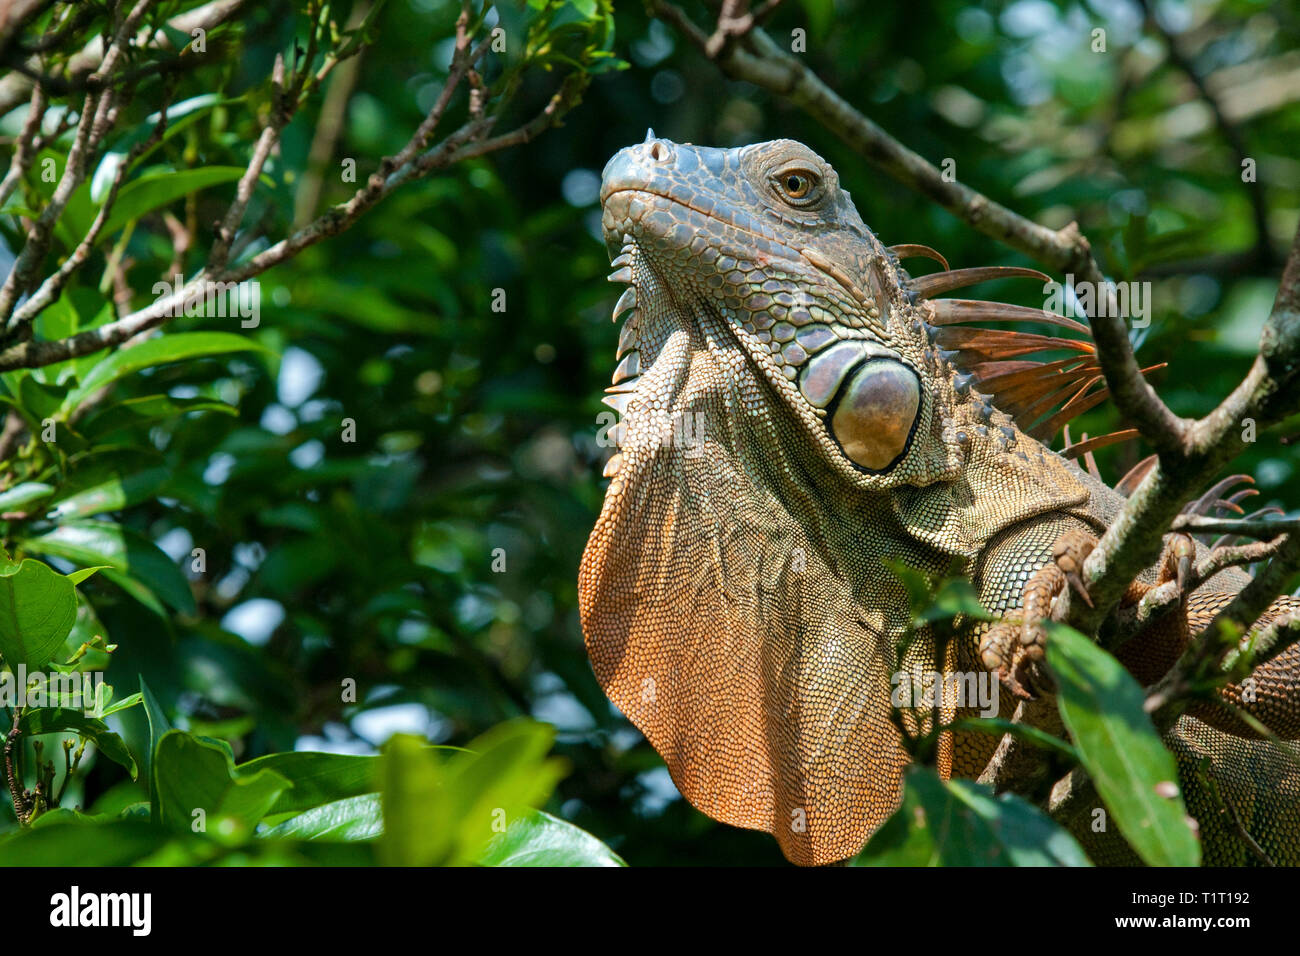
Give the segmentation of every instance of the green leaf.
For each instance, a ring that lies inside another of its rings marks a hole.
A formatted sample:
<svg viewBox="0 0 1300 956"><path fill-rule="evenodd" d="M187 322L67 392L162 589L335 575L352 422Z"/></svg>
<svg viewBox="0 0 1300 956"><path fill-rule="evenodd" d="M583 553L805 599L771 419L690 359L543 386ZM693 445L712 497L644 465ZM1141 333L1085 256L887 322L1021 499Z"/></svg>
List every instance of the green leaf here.
<svg viewBox="0 0 1300 956"><path fill-rule="evenodd" d="M160 117L160 113L152 113L116 140L104 156L91 179L90 198L96 206L101 205L119 165L124 162L132 148L146 141L153 135ZM163 143L199 119L217 105L223 102L219 94L207 93L171 105L167 111L167 123L162 138ZM137 166L160 146L162 142L156 142L137 156L132 165ZM226 100L231 104L237 100ZM189 42L190 36L184 39Z"/></svg>
<svg viewBox="0 0 1300 956"><path fill-rule="evenodd" d="M992 620L993 616L984 609L970 581L962 578L953 578L943 582L927 606L916 615L915 623L920 624L943 620L950 620L960 615L975 620Z"/></svg>
<svg viewBox="0 0 1300 956"><path fill-rule="evenodd" d="M101 238L109 237L127 224L160 207L208 187L238 180L244 172L243 167L227 166L206 166L182 170L152 170L125 184L121 188L108 219L100 234Z"/></svg>
<svg viewBox="0 0 1300 956"><path fill-rule="evenodd" d="M396 735L385 745L380 766L383 816L387 824L381 856L389 865L430 865L444 860L449 853L455 821L447 819L451 811L441 797L443 771L437 756L427 752L421 739L406 735Z"/></svg>
<svg viewBox="0 0 1300 956"><path fill-rule="evenodd" d="M66 400L68 390L66 386L47 384L43 384L30 375L21 379L19 386L20 411L24 413L29 423L35 426L34 430L39 432L43 421L56 415Z"/></svg>
<svg viewBox="0 0 1300 956"><path fill-rule="evenodd" d="M32 821L31 826L37 828L52 826L68 823L94 826L112 819L108 814L98 813L87 813L72 808L62 807L55 807L44 811Z"/></svg>
<svg viewBox="0 0 1300 956"><path fill-rule="evenodd" d="M42 311L35 319L34 325L38 336L42 339L52 341L69 337L78 331L80 316L70 295L62 295ZM48 366L31 370L31 374L40 376L43 382L57 382L59 378L52 368ZM61 367L64 363L52 363Z"/></svg>
<svg viewBox="0 0 1300 956"><path fill-rule="evenodd" d="M310 809L266 831L263 836L267 838L287 838L312 840L361 841L377 838L383 831L382 800L378 793L367 793L330 802Z"/></svg>
<svg viewBox="0 0 1300 956"><path fill-rule="evenodd" d="M164 552L142 535L115 523L83 520L69 522L40 537L22 540L23 547L29 551L63 558L86 567L106 567L105 575L140 599L140 592L123 580L124 575L147 588L150 595L155 593L173 609L183 613L194 613L195 607L192 594L182 571Z"/></svg>
<svg viewBox="0 0 1300 956"><path fill-rule="evenodd" d="M237 334L221 332L189 332L169 334L147 340L130 348L113 352L96 364L76 389L69 393L62 406L64 415L76 408L90 395L106 385L135 372L166 363L245 351L269 351L263 346L249 338Z"/></svg>
<svg viewBox="0 0 1300 956"><path fill-rule="evenodd" d="M1013 794L994 795L988 787L964 780L942 781L932 768L914 764L905 770L903 800L898 810L879 829L849 865L856 866L1089 866L1088 859L1071 835L1036 808Z"/></svg>
<svg viewBox="0 0 1300 956"><path fill-rule="evenodd" d="M270 812L276 814L303 810L377 790L376 771L379 757L371 755L340 754L300 751L270 754L239 765L240 773L252 773L265 769L272 770L292 783L292 789L282 794Z"/></svg>
<svg viewBox="0 0 1300 956"><path fill-rule="evenodd" d="M1054 751L1073 763L1078 763L1078 754L1067 742L1036 727L1000 717L960 718L948 726L953 730L980 733L998 736L1005 734L1011 734L1021 740L1043 750Z"/></svg>
<svg viewBox="0 0 1300 956"><path fill-rule="evenodd" d="M938 581L900 561L886 559L883 563L903 585L907 592L915 626L941 620L950 620L960 614L978 620L991 620L992 616L983 608L969 580L956 577Z"/></svg>
<svg viewBox="0 0 1300 956"><path fill-rule="evenodd" d="M123 572L111 568L103 571L103 576L112 582L133 598L160 618L169 619L168 611L153 590L143 584L138 580Z"/></svg>
<svg viewBox="0 0 1300 956"><path fill-rule="evenodd" d="M515 815L544 801L564 771L560 762L545 757L555 734L549 725L517 719L495 727L470 744L469 751L448 755L429 749L420 738L397 734L385 747L379 769L386 831L380 843L380 859L391 865L465 864L476 860L493 835Z"/></svg>
<svg viewBox="0 0 1300 956"><path fill-rule="evenodd" d="M108 569L109 566L105 565L80 569L65 576L75 585L78 585L99 571Z"/></svg>
<svg viewBox="0 0 1300 956"><path fill-rule="evenodd" d="M152 772L154 757L159 741L173 727L148 687L142 675L140 679L141 695L144 703L149 732L149 738L145 750L141 756L145 778L150 793L150 819L156 822L159 818L159 808L158 795Z"/></svg>
<svg viewBox="0 0 1300 956"><path fill-rule="evenodd" d="M234 416L238 413L235 407L215 399L201 398L179 399L164 395L152 395L124 400L92 416L78 427L84 437L93 441L101 441L117 432L148 425L192 412L214 411Z"/></svg>
<svg viewBox="0 0 1300 956"><path fill-rule="evenodd" d="M129 820L90 824L83 815L56 810L49 812L50 823L14 832L0 840L0 866L55 866L66 867L73 863L78 866L118 866L131 864L152 852L165 842L168 835L148 822Z"/></svg>
<svg viewBox="0 0 1300 956"><path fill-rule="evenodd" d="M624 861L599 839L578 827L538 810L528 810L511 821L505 831L492 839L477 861L480 865L522 867L545 866L589 866L596 867L625 866Z"/></svg>
<svg viewBox="0 0 1300 956"><path fill-rule="evenodd" d="M1058 707L1081 760L1124 837L1147 864L1155 866L1197 866L1201 850L1177 788L1178 777L1174 756L1163 746L1148 715L1143 711L1144 691L1117 660L1079 632L1059 623L1050 623L1046 662L1058 686Z"/></svg>
<svg viewBox="0 0 1300 956"><path fill-rule="evenodd" d="M102 716L107 717L143 703L144 697L142 692L138 692L109 705L103 712Z"/></svg>
<svg viewBox="0 0 1300 956"><path fill-rule="evenodd" d="M330 275L321 275L295 293L295 307L317 309L344 319L348 322L378 333L390 334L415 333L420 329L422 319L419 311L398 303L381 288L373 284L340 282Z"/></svg>
<svg viewBox="0 0 1300 956"><path fill-rule="evenodd" d="M50 503L52 507L46 516L50 520L64 522L72 519L89 517L109 511L117 511L152 498L170 476L170 468L158 466L131 470L111 460L87 469L87 474L74 476L68 488L60 490L59 495Z"/></svg>
<svg viewBox="0 0 1300 956"><path fill-rule="evenodd" d="M195 811L202 810L207 832L221 834L233 821L232 835L252 830L291 783L273 771L261 770L250 773L237 771L228 751L217 742L182 731L172 730L164 734L158 743L152 770L159 807L159 821L168 828L189 831L197 818Z"/></svg>
<svg viewBox="0 0 1300 956"><path fill-rule="evenodd" d="M51 660L71 630L76 618L77 600L73 582L35 559L25 559L19 564L12 564L0 569L0 654L11 668L23 663L29 670L38 670Z"/></svg>
<svg viewBox="0 0 1300 956"><path fill-rule="evenodd" d="M53 486L39 482L22 482L0 494L0 513L16 512L25 511L26 507L51 495L56 490Z"/></svg>
<svg viewBox="0 0 1300 956"><path fill-rule="evenodd" d="M137 765L120 736L110 730L103 720L85 716L81 711L67 708L46 707L25 710L19 723L24 734L30 736L62 732L75 733L92 741L100 752L107 758L127 769L134 780L137 776Z"/></svg>

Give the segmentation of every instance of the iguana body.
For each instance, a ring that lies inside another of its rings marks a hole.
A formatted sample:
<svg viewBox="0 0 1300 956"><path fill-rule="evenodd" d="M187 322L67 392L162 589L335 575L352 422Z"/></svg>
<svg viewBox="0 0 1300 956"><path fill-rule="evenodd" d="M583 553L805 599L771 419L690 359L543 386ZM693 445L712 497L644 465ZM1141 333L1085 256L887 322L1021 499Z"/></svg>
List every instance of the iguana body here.
<svg viewBox="0 0 1300 956"><path fill-rule="evenodd" d="M803 145L783 140L729 151L674 144L651 137L610 160L603 182L604 225L617 280L629 285L614 314L627 311L610 402L622 415L605 503L579 573L582 621L593 666L605 691L662 754L681 793L716 820L772 832L791 861L817 865L850 857L897 806L905 753L890 711L891 678L899 669L896 644L912 622L908 598L889 561L939 578L956 568L974 582L984 607L997 614L1021 611L1043 596L1029 586L1065 532L1098 536L1121 507L1122 496L1025 433L1031 422L1046 439L1065 418L1041 414L1064 385L1071 415L1096 396L1090 342L965 328L970 319L1026 318L1012 307L929 298L996 274L1037 274L1026 270L958 270L912 280L863 223L832 168ZM1287 763L1258 742L1243 741L1185 716L1176 729L1175 751L1210 753L1243 821L1300 827L1300 786ZM1020 660L1027 649L969 624L942 659L927 633L910 645L900 667L909 673L982 671L1000 653ZM1294 649L1273 662L1264 716L1280 734L1296 736L1294 681L1300 662ZM945 738L939 770L972 777L983 769L997 738L971 734ZM1225 571L1187 602L1192 628L1240 588L1244 575ZM1142 646L1130 667L1167 668L1186 633L1165 630L1156 643ZM1054 364L1014 360L1045 348L1072 348L1083 358ZM1245 856L1228 834L1221 851L1206 844L1208 862L1239 862ZM1278 862L1300 862L1300 849L1274 846ZM1220 821L1202 819L1202 829L1218 840Z"/></svg>

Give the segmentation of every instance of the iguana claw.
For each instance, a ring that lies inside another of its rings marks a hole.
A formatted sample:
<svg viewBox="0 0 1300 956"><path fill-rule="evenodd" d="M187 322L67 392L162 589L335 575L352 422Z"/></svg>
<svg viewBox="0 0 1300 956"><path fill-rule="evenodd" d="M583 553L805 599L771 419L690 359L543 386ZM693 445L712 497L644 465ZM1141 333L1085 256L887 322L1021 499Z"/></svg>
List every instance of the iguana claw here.
<svg viewBox="0 0 1300 956"><path fill-rule="evenodd" d="M1095 536L1080 530L1069 530L1060 535L1052 548L1052 560L1031 575L1023 591L1020 615L999 621L983 635L979 644L982 662L1020 699L1033 699L1051 691L1052 682L1044 667L1047 634L1043 622L1051 618L1053 601L1069 586L1089 605L1093 606L1080 575L1084 562L1097 543Z"/></svg>
<svg viewBox="0 0 1300 956"><path fill-rule="evenodd" d="M1171 579L1176 580L1179 594L1185 599L1193 562L1196 556L1196 542L1188 535L1179 533L1171 536L1162 559L1160 579L1161 583Z"/></svg>
<svg viewBox="0 0 1300 956"><path fill-rule="evenodd" d="M1062 533L1053 546L1051 561L1031 575L1023 591L1021 613L998 622L983 635L980 644L981 660L1018 698L1032 699L1051 691L1052 682L1044 667L1046 632L1043 622L1050 619L1053 603L1068 585L1089 607L1094 606L1081 576L1083 565L1098 541L1088 532L1076 529ZM1182 597L1196 553L1196 543L1185 534L1170 535L1158 566L1157 584L1177 581ZM1137 585L1125 598L1125 604L1134 604L1151 585Z"/></svg>
<svg viewBox="0 0 1300 956"><path fill-rule="evenodd" d="M1091 608L1093 604L1081 576L1083 563L1096 545L1096 539L1082 531L1071 531L1062 534L1053 547L1053 560L1063 573L1066 581L1074 592Z"/></svg>

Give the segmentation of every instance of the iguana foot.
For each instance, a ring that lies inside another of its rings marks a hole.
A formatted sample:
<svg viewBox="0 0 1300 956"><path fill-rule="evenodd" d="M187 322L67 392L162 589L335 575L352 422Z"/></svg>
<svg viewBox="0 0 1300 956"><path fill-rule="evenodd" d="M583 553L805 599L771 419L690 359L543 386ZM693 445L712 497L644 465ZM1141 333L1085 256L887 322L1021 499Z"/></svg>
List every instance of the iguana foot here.
<svg viewBox="0 0 1300 956"><path fill-rule="evenodd" d="M1053 684L1043 665L1047 636L1043 622L1051 618L1053 602L1069 586L1088 606L1092 604L1081 576L1083 565L1097 543L1097 538L1085 531L1074 529L1062 533L1053 546L1051 561L1032 574L1023 591L1020 614L1004 618L983 635L980 644L981 660L1018 698L1031 700L1051 690ZM1158 564L1157 585L1177 580L1181 591L1197 552L1195 542L1186 534L1172 534ZM1121 601L1124 606L1135 604L1153 585L1136 583Z"/></svg>
<svg viewBox="0 0 1300 956"><path fill-rule="evenodd" d="M1071 587L1085 602L1092 604L1081 579L1083 563L1096 545L1097 537L1078 529L1064 532L1053 545L1052 560L1031 575L1023 591L1020 614L995 623L980 639L980 653L983 663L1020 699L1032 699L1050 691L1052 683L1043 665L1047 636L1043 621L1050 619L1053 602L1067 587Z"/></svg>

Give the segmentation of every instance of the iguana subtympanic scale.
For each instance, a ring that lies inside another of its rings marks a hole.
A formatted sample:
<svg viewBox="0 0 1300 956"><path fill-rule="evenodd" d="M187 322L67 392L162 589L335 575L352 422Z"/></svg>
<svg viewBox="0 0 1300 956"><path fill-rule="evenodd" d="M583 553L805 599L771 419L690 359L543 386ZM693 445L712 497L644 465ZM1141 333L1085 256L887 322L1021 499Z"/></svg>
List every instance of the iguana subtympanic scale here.
<svg viewBox="0 0 1300 956"><path fill-rule="evenodd" d="M716 820L771 832L794 863L819 864L849 858L897 806L906 754L890 710L891 677L995 668L1012 686L1041 652L1023 625L969 623L942 651L925 630L899 655L898 640L912 625L908 596L890 561L937 578L956 567L973 581L983 606L997 615L1047 607L1060 583L1058 541L1071 561L1115 517L1123 496L1043 444L1073 415L1105 397L1086 326L1039 310L935 296L994 277L1042 274L1028 269L949 269L913 280L899 265L898 255L936 254L922 246L884 247L864 224L833 169L804 145L786 140L727 150L676 144L651 136L612 158L602 177L603 225L617 281L628 285L614 312L625 315L609 402L623 417L610 431L621 447L605 469L611 480L579 572L581 618L594 671L608 695L661 753L681 793ZM1240 817L1278 862L1300 862L1298 847L1270 843L1271 828L1300 833L1300 782L1284 755L1184 715L1169 742L1189 769L1204 755ZM1300 655L1294 647L1258 673L1257 714L1288 739L1296 736ZM946 774L977 776L997 741L988 734L945 735L938 768ZM1201 823L1209 862L1241 862L1243 847L1211 805L1188 798ZM1184 604L1189 627L1202 624L1242 586L1245 576L1235 569L1216 576ZM1157 674L1180 650L1166 627L1162 644L1136 641L1130 668ZM971 321L1027 320L1065 326L1066 337L968 327ZM1023 357L1046 350L1074 352L1074 358L1042 362Z"/></svg>

